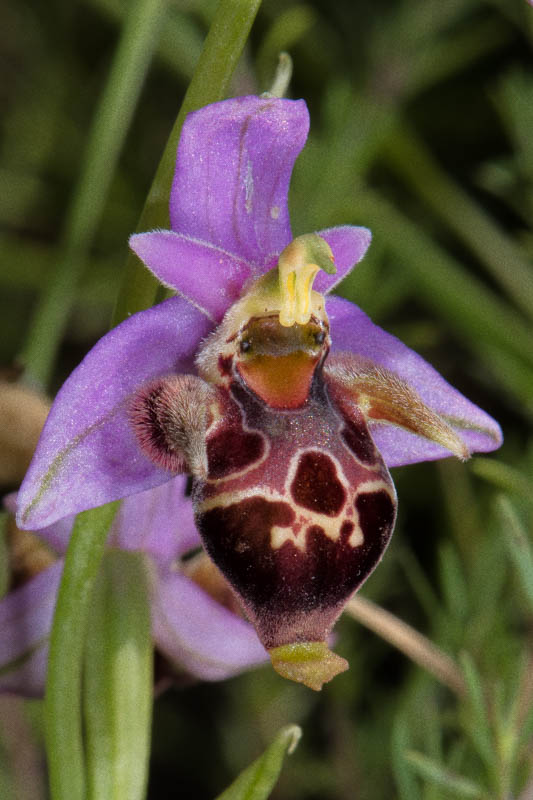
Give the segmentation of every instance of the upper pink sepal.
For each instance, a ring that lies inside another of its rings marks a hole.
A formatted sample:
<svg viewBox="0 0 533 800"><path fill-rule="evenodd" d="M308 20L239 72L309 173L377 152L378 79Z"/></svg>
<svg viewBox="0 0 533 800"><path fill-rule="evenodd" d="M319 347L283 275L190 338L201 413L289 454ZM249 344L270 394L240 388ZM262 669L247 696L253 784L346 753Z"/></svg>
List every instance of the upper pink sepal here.
<svg viewBox="0 0 533 800"><path fill-rule="evenodd" d="M323 271L319 272L314 283L315 290L324 293L331 292L351 270L364 256L371 242L371 233L367 228L345 225L322 230L317 232L329 245L333 253L336 270L335 274L328 274Z"/></svg>
<svg viewBox="0 0 533 800"><path fill-rule="evenodd" d="M213 245L170 231L154 231L148 233L136 234L130 237L129 243L131 248L163 284L176 290L185 298L189 300L213 322L220 322L227 309L239 298L243 285L253 274L252 268L243 260Z"/></svg>
<svg viewBox="0 0 533 800"><path fill-rule="evenodd" d="M290 178L294 163L306 140L309 127L309 116L305 102L253 96L246 96L215 103L188 115L183 128L178 149L176 169L170 200L171 227L175 232L210 243L259 267L263 266L270 255L277 255L292 240L287 201Z"/></svg>

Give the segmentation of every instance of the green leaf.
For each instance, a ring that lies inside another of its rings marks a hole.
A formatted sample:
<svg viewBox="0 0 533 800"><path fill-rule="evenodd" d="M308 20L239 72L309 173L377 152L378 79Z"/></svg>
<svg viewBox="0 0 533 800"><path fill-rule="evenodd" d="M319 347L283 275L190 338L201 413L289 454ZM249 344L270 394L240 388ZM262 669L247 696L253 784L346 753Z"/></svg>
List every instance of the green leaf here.
<svg viewBox="0 0 533 800"><path fill-rule="evenodd" d="M517 358L516 366L524 372L524 385L527 379L533 387L533 341L530 327L511 306L469 273L445 251L437 245L423 229L394 207L388 200L371 190L367 190L356 197L359 215L364 218L376 237L381 237L390 244L391 248L402 260L402 267L416 284L418 295L437 316L446 320L458 336L462 336L472 349L488 361L490 351L485 349L493 346ZM531 387L529 399L533 406L533 389Z"/></svg>
<svg viewBox="0 0 533 800"><path fill-rule="evenodd" d="M466 619L468 615L468 588L461 562L456 550L451 542L445 542L439 551L440 572L442 589L446 600L446 606L450 614L456 622L460 622Z"/></svg>
<svg viewBox="0 0 533 800"><path fill-rule="evenodd" d="M285 756L294 752L302 733L300 727L296 725L288 725L281 729L272 743L262 755L240 774L237 779L215 800L264 800L269 797L279 777Z"/></svg>
<svg viewBox="0 0 533 800"><path fill-rule="evenodd" d="M527 534L511 501L503 495L497 498L497 509L505 542L531 610L533 611L533 549L528 539Z"/></svg>
<svg viewBox="0 0 533 800"><path fill-rule="evenodd" d="M392 731L391 747L392 751L392 759L391 764L398 792L399 800L421 800L421 793L419 784L413 775L406 762L406 752L411 742L408 715L408 709L403 709L396 717Z"/></svg>
<svg viewBox="0 0 533 800"><path fill-rule="evenodd" d="M84 773L81 713L81 684L83 648L92 589L103 554L106 538L119 504L114 503L84 512L77 516L68 548L52 626L45 700L46 744L52 800L84 800Z"/></svg>
<svg viewBox="0 0 533 800"><path fill-rule="evenodd" d="M29 328L21 359L27 370L30 378L44 385L48 385L56 356L96 230L100 222L115 169L158 38L166 7L164 0L137 0L130 4L108 78L96 112L87 143L84 159L72 200L64 221L59 254L55 272L40 297L36 312Z"/></svg>
<svg viewBox="0 0 533 800"><path fill-rule="evenodd" d="M91 610L91 622L86 641L84 683L84 715L86 732L88 800L111 798L115 800L143 800L146 786L150 744L153 679L148 566L142 553L113 550L104 555L101 570L95 585Z"/></svg>
<svg viewBox="0 0 533 800"><path fill-rule="evenodd" d="M515 467L503 463L494 458L480 456L476 456L469 464L471 471L477 476L482 478L501 489L518 495L530 503L533 502L533 497L531 491L531 482L525 473Z"/></svg>
<svg viewBox="0 0 533 800"><path fill-rule="evenodd" d="M488 797L485 791L476 783L448 769L437 762L418 752L411 751L404 756L415 772L422 778L444 788L453 798L475 798L475 800L481 800Z"/></svg>
<svg viewBox="0 0 533 800"><path fill-rule="evenodd" d="M387 143L386 153L394 169L412 186L422 199L479 258L493 277L530 319L533 319L533 272L527 255L513 239L507 235L493 219L457 184L440 167L425 144L407 124L397 126Z"/></svg>
<svg viewBox="0 0 533 800"><path fill-rule="evenodd" d="M465 722L467 729L479 755L489 769L496 761L496 756L492 739L489 719L483 684L480 675L472 658L466 651L460 654L460 660L467 688L468 705L466 709L466 718Z"/></svg>

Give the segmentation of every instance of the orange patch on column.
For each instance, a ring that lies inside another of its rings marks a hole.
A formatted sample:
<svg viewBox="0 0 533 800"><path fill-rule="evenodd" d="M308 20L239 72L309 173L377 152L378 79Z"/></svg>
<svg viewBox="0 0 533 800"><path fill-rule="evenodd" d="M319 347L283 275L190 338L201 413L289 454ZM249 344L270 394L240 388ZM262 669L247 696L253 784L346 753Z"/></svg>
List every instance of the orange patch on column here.
<svg viewBox="0 0 533 800"><path fill-rule="evenodd" d="M300 351L284 356L275 356L259 355L250 362L239 364L238 369L247 386L272 408L287 409L296 408L302 406L308 397L311 383L318 359Z"/></svg>

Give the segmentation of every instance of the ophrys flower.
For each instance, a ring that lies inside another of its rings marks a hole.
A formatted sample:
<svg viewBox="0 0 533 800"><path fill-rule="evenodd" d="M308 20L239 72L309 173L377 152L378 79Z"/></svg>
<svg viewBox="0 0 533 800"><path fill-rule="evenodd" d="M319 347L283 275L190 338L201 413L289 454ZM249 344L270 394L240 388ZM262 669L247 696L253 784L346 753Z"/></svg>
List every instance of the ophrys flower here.
<svg viewBox="0 0 533 800"><path fill-rule="evenodd" d="M308 115L304 102L250 97L217 103L190 115L183 128L170 203L171 230L134 235L130 245L156 275L179 295L134 316L102 338L68 380L57 397L19 497L19 526L32 529L44 527L67 515L171 481L182 471L193 475L196 520L206 548L234 588L280 672L316 688L346 665L324 643L344 603L379 561L393 530L397 497L386 467L498 447L502 436L496 423L445 382L425 361L373 323L357 307L328 293L363 255L371 239L367 229L344 226L293 239L288 218L287 193L292 166L307 137Z"/></svg>

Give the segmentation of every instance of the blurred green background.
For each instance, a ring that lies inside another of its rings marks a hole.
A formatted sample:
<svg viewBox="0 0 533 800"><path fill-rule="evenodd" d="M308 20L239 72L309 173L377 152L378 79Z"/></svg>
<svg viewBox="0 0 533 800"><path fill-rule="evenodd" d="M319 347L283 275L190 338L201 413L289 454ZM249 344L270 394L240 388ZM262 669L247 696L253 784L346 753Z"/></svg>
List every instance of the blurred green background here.
<svg viewBox="0 0 533 800"><path fill-rule="evenodd" d="M338 649L352 667L318 694L284 681L267 668L222 683L173 687L156 699L149 798L214 798L267 744L285 722L298 722L305 732L296 752L288 759L273 797L283 800L439 800L443 798L523 798L533 772L533 513L533 230L533 9L523 0L315 0L311 3L264 0L232 84L231 95L262 92L270 87L280 51L288 50L295 65L289 96L307 100L312 120L310 139L296 166L290 195L294 234L344 223L367 225L375 235L368 255L339 290L435 365L447 379L501 422L506 443L493 457L475 457L465 465L448 460L393 470L400 502L397 531L384 561L362 592L418 629L458 661L468 688L461 699L372 633L345 616L338 625ZM75 189L85 162L88 133L107 78L123 19L133 0L49 0L3 0L0 30L0 255L0 367L5 380L16 379L37 304L63 255ZM95 202L106 201L94 238L70 257L80 268L80 281L68 288L66 329L48 388L51 394L108 327L127 254L127 236L133 231L216 7L214 0L169 1L148 75L106 196L94 185ZM45 798L40 703L0 700L0 797Z"/></svg>

